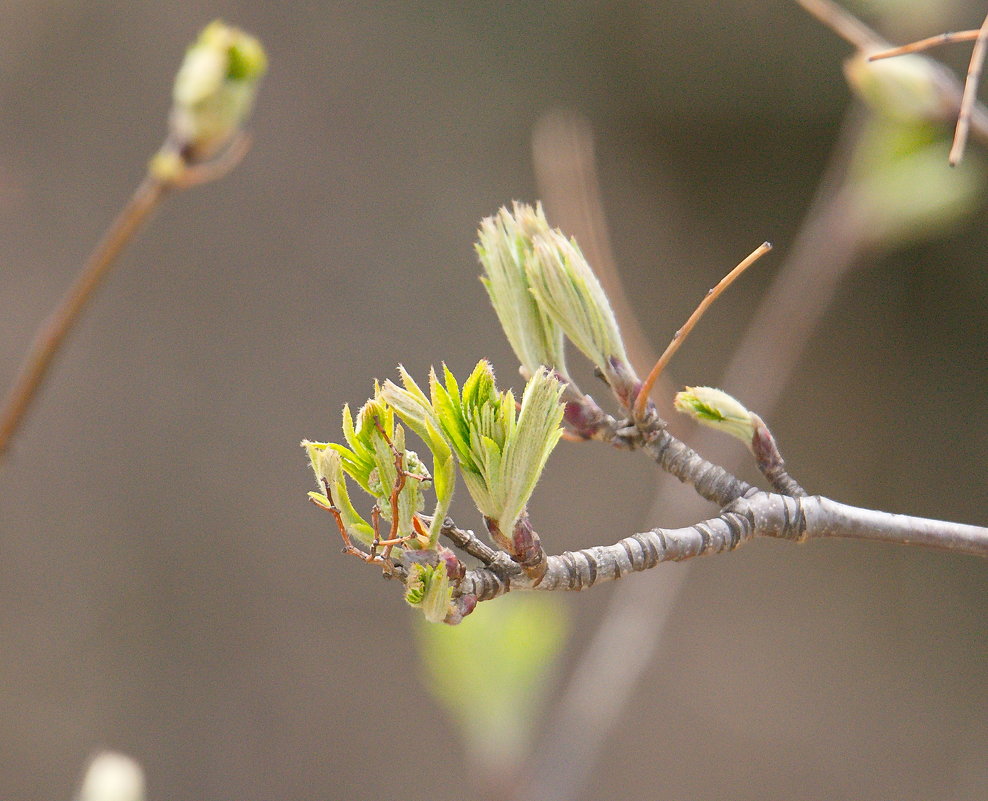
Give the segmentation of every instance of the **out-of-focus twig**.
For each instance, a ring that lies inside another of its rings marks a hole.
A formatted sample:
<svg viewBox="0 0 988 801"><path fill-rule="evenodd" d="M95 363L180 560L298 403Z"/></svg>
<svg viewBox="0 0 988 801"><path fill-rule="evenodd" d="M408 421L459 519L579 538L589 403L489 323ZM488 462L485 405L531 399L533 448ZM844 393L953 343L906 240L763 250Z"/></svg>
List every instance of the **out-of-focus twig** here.
<svg viewBox="0 0 988 801"><path fill-rule="evenodd" d="M534 167L540 197L550 216L552 223L576 238L601 282L618 320L630 360L639 372L656 361L656 354L636 317L622 282L613 252L603 207L596 165L593 133L589 120L574 110L555 109L543 115L536 124L532 137ZM663 384L658 393L660 414L665 417L673 415L671 385Z"/></svg>
<svg viewBox="0 0 988 801"><path fill-rule="evenodd" d="M889 44L873 30L856 17L837 4L828 0L796 0L808 13L860 50L885 49Z"/></svg>
<svg viewBox="0 0 988 801"><path fill-rule="evenodd" d="M962 158L966 144L971 123L972 113L976 103L977 91L988 44L988 17L986 17L977 35L970 60L953 141L948 160L951 166L956 166Z"/></svg>
<svg viewBox="0 0 988 801"><path fill-rule="evenodd" d="M922 52L937 46L950 43L972 41L976 39L980 33L980 29L974 29L965 31L949 32L926 38L900 46L891 48L869 55L869 61L875 61L909 54Z"/></svg>
<svg viewBox="0 0 988 801"><path fill-rule="evenodd" d="M940 110L942 121L957 118L958 124L967 102L965 127L983 143L988 143L988 109L976 102L976 86L980 71L980 61L977 66L975 81L971 81L970 70L968 79L963 86L957 78L948 68L932 59L927 60L935 76L936 89L942 101ZM801 7L872 60L887 57L902 48L893 49L890 43L862 22L831 0L795 0ZM913 52L917 52L931 40L915 43ZM932 37L935 43L947 40L942 37ZM972 68L975 64L975 54L972 52ZM973 82L975 89L968 89Z"/></svg>

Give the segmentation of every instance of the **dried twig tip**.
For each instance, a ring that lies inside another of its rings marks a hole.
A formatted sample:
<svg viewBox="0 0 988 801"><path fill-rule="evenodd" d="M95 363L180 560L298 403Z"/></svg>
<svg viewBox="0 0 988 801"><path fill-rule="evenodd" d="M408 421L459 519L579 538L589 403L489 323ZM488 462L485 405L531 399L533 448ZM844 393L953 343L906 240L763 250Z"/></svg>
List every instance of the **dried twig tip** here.
<svg viewBox="0 0 988 801"><path fill-rule="evenodd" d="M772 248L771 242L765 241L743 260L708 292L684 325L678 330L642 385L634 406L634 418L643 421L648 401L648 396L657 379L673 356L705 312L714 301L721 294L750 266Z"/></svg>

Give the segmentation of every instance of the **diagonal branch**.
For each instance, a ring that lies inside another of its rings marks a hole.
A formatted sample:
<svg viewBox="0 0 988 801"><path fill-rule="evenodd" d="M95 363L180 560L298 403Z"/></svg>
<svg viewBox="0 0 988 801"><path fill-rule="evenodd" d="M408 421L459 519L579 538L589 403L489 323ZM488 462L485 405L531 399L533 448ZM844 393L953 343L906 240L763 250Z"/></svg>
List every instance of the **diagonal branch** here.
<svg viewBox="0 0 988 801"><path fill-rule="evenodd" d="M0 410L0 459L2 457L51 367L53 359L97 288L107 274L122 250L157 207L169 188L167 183L149 174L143 181L97 245L71 287L56 308L39 329L9 393Z"/></svg>
<svg viewBox="0 0 988 801"><path fill-rule="evenodd" d="M702 497L723 507L750 491L753 486L736 477L724 468L705 459L682 441L663 429L658 432L655 437L643 445L643 450L655 460L659 466L693 488Z"/></svg>

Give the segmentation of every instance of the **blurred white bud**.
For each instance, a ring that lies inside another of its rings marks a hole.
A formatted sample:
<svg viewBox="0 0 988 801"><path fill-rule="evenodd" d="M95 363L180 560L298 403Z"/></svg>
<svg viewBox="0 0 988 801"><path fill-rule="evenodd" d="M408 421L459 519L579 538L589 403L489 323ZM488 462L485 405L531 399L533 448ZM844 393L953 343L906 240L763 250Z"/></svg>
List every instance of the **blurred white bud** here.
<svg viewBox="0 0 988 801"><path fill-rule="evenodd" d="M91 761L84 777L78 796L78 801L144 801L145 793L145 783L143 771L136 761L121 753L107 751L97 754Z"/></svg>

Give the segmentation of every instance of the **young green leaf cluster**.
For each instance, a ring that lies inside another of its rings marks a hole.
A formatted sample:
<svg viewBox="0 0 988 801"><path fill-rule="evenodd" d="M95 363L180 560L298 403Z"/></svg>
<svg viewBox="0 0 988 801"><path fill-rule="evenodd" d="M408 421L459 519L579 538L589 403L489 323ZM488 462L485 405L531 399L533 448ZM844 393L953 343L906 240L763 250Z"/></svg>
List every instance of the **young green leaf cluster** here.
<svg viewBox="0 0 988 801"><path fill-rule="evenodd" d="M426 396L405 371L401 370L403 388L386 381L382 393L407 424L427 441L438 430L455 455L465 484L477 508L502 531L510 532L524 511L548 457L561 435L562 405L559 401L563 386L544 368L539 368L528 381L518 410L512 391L498 392L490 363L482 359L460 389L452 373L445 367L442 383L433 370L430 375L430 399ZM510 541L502 540L497 544L510 551Z"/></svg>
<svg viewBox="0 0 988 801"><path fill-rule="evenodd" d="M540 204L534 207L525 204L515 203L511 214L503 207L497 215L482 220L475 248L485 272L481 279L507 338L520 362L523 375L532 376L542 366L549 367L572 384L566 370L563 329L537 304L529 279L527 265L535 258L534 242L552 233Z"/></svg>
<svg viewBox="0 0 988 801"><path fill-rule="evenodd" d="M410 564L409 576L406 582L405 600L410 605L421 609L427 621L431 623L445 622L450 614L453 603L453 596L445 560L438 560L436 564L414 562Z"/></svg>
<svg viewBox="0 0 988 801"><path fill-rule="evenodd" d="M546 369L540 367L528 380L519 406L511 391L498 391L490 364L483 359L460 388L453 374L444 366L442 382L433 369L430 374L428 397L405 370L399 366L402 387L390 381L375 387L374 397L361 408L355 422L347 405L343 412L343 433L346 444L303 442L321 491L308 493L315 503L334 514L348 551L376 563L386 564L393 547L407 557L406 601L423 610L430 621L465 615L450 589L450 573L458 571L456 558L437 543L453 494L456 465L495 542L512 556L519 554L522 542L531 551L534 535L527 523L526 506L549 456L561 436L563 384ZM414 451L406 450L405 430L395 419L400 418L425 444L432 454L434 472L430 474ZM356 510L350 498L346 476L375 500L370 524ZM437 500L430 519L422 517L424 491L433 486ZM380 519L391 522L391 533L381 535ZM361 541L370 551L358 550L350 541ZM526 537L513 537L517 525Z"/></svg>
<svg viewBox="0 0 988 801"><path fill-rule="evenodd" d="M355 424L348 405L343 409L343 433L347 445L303 441L318 483L325 492L309 494L318 505L337 509L350 536L370 546L379 532L358 514L350 500L344 474L349 476L367 493L373 497L380 517L391 523L394 536L418 543L422 541L421 529L414 520L424 507L423 492L432 486L432 477L414 451L406 450L404 429L395 423L394 412L380 396L380 389L375 386L375 396L360 409ZM452 486L437 488L437 511L444 511L452 495Z"/></svg>
<svg viewBox="0 0 988 801"><path fill-rule="evenodd" d="M686 388L676 394L674 401L675 408L701 424L741 440L750 448L755 430L755 420L753 415L737 400L721 390L710 387L699 386Z"/></svg>

